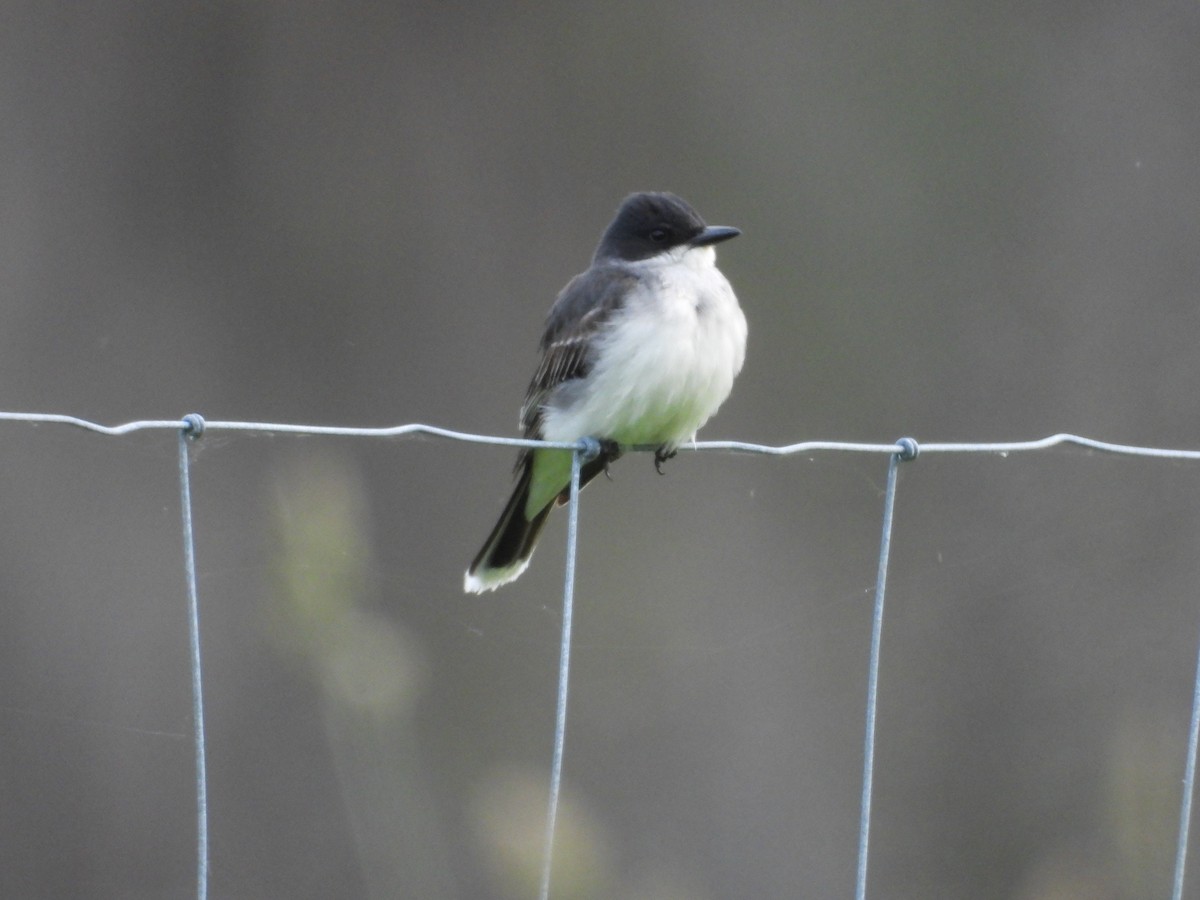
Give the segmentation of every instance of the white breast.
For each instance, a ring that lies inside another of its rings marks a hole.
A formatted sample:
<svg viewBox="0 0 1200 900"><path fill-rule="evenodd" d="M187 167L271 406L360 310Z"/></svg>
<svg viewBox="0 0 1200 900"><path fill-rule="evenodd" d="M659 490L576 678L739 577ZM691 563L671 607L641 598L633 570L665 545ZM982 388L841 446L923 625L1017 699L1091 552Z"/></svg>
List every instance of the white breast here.
<svg viewBox="0 0 1200 900"><path fill-rule="evenodd" d="M665 445L671 449L689 440L727 398L744 359L747 325L730 285L715 266L715 251L709 247L682 250L639 263L642 279L622 310L610 320L607 331L598 338L596 361L587 378L562 385L546 402L542 434L549 441L574 441L586 436L614 440L624 445Z"/></svg>

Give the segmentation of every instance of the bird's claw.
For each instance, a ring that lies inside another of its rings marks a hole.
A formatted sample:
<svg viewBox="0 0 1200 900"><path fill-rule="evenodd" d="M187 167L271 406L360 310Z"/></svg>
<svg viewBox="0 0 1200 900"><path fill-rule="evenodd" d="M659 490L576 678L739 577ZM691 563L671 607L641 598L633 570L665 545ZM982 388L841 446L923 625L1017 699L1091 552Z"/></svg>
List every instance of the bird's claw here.
<svg viewBox="0 0 1200 900"><path fill-rule="evenodd" d="M618 442L610 439L603 439L600 441L602 450L603 470L606 479L613 480L610 470L610 465L612 461L618 458L621 454L620 446Z"/></svg>
<svg viewBox="0 0 1200 900"><path fill-rule="evenodd" d="M656 471L659 475L663 475L662 464L666 461L673 458L677 455L677 451L673 450L668 452L664 450L661 446L654 452L654 464Z"/></svg>

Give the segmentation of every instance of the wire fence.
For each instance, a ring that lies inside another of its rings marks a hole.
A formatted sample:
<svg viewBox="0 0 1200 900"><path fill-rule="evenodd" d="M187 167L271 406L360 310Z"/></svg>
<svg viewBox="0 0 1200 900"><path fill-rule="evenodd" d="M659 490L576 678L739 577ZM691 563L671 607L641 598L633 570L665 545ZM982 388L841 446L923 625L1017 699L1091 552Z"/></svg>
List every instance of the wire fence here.
<svg viewBox="0 0 1200 900"><path fill-rule="evenodd" d="M207 421L196 413L178 419L138 420L110 427L70 415L0 412L0 422L63 425L113 437L154 430L174 432L178 435L179 484L189 636L195 770L197 897L207 900L209 880L208 798L199 609L190 482L189 445L208 433L224 431L373 438L391 438L420 435L479 444L521 447L548 447L573 451L565 560L560 658L548 805L546 811L539 898L546 900L551 896L554 844L565 746L581 464L599 454L599 443L591 438L575 443L556 443L462 432L419 423L387 427L351 427L239 421ZM812 441L776 446L734 441L702 441L683 446L684 450L784 456L829 452L885 455L889 462L881 512L881 528L869 657L863 745L863 769L855 887L856 900L867 898L879 677L888 565L900 467L924 454L1015 454L1071 445L1109 454L1181 460L1200 460L1200 450L1158 448L1108 442L1062 433L1035 440L1016 442L966 443L922 443L907 437L888 444ZM1182 900L1200 732L1200 653L1198 649L1172 880L1171 900ZM628 450L653 451L655 447L635 447Z"/></svg>

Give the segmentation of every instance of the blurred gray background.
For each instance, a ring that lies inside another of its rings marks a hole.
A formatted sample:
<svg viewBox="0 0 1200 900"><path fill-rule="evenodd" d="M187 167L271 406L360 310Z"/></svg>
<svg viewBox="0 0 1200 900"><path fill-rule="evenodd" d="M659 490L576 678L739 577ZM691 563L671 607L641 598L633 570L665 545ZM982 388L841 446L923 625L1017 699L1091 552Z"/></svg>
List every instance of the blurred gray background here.
<svg viewBox="0 0 1200 900"><path fill-rule="evenodd" d="M748 362L731 398L702 436L780 443L811 439L1021 440L1061 431L1148 445L1200 447L1200 11L1193 2L1132 4L764 3L696 4L4 3L0 26L0 409L76 414L108 423L179 416L353 425L416 422L511 436L545 312L630 190L671 189L745 235L719 251L751 324ZM194 448L193 490L206 675L213 897L530 898L535 888L553 727L564 517L557 516L527 576L496 595L463 597L460 576L508 494L511 450L429 441L210 434ZM883 656L870 894L873 898L1161 898L1169 885L1200 614L1200 466L1060 450L1020 456L924 457L902 468ZM573 679L554 897L659 900L849 896L853 882L867 654L885 458L827 454L785 459L682 453L659 479L648 456L628 456L583 496ZM174 435L166 431L114 439L51 426L0 425L0 896L183 899L195 891L190 698Z"/></svg>

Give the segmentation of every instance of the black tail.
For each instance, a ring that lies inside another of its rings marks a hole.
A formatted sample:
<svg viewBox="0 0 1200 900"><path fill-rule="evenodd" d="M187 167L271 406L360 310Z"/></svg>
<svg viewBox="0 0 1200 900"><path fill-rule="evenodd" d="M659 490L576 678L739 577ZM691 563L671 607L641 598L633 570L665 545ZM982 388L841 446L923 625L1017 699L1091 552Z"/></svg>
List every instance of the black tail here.
<svg viewBox="0 0 1200 900"><path fill-rule="evenodd" d="M478 593L494 589L517 578L526 568L553 504L549 504L530 520L526 518L525 509L531 483L533 454L525 454L520 465L520 473L512 495L488 538L468 569L464 581L464 591Z"/></svg>
<svg viewBox="0 0 1200 900"><path fill-rule="evenodd" d="M525 453L518 464L519 475L513 493L488 538L466 572L464 579L464 591L476 593L495 589L518 578L527 567L551 509L568 501L570 492L569 485L552 501L530 519L526 518L526 504L528 499L533 469L533 453ZM614 446L584 465L580 474L580 488L586 485L621 454Z"/></svg>

